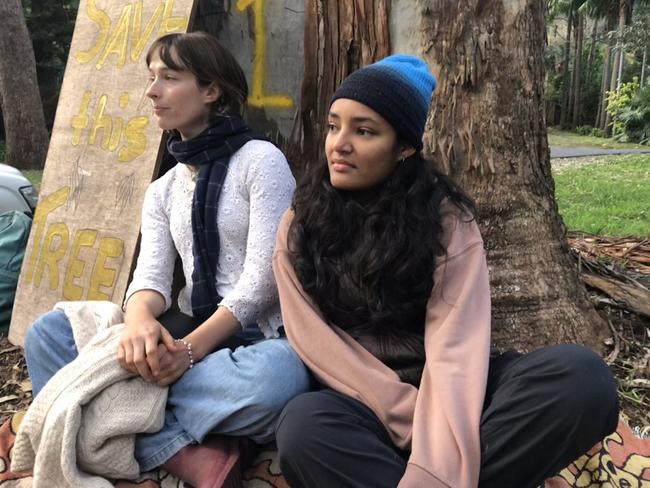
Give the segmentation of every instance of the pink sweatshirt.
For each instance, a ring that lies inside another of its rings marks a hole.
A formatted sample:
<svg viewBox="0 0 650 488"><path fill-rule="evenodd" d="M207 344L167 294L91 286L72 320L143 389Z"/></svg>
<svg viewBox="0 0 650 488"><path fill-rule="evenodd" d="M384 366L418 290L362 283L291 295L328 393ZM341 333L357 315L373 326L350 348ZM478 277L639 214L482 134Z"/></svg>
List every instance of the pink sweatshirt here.
<svg viewBox="0 0 650 488"><path fill-rule="evenodd" d="M284 326L290 343L319 381L331 388L362 402L374 412L386 427L394 443L402 449L410 449L411 453L405 473L399 484L399 488L475 488L478 484L480 461L479 427L487 380L490 343L490 294L488 273L482 239L475 221L470 221L449 203L442 207L443 223L442 242L448 254L438 260L434 273L434 287L427 305L425 331L426 362L419 389L398 379L397 374L377 359L341 329L327 324L317 308L301 286L291 263L287 245L287 235L293 212L287 211L281 221L278 231L273 267L278 287Z"/></svg>

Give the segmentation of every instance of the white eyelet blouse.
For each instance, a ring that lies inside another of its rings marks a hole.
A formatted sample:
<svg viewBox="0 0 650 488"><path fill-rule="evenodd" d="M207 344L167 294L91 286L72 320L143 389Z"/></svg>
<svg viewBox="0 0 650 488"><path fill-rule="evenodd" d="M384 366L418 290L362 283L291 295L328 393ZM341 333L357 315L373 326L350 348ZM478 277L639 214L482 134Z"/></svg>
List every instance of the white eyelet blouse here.
<svg viewBox="0 0 650 488"><path fill-rule="evenodd" d="M295 180L281 151L269 142L255 140L247 143L232 156L219 200L217 220L219 235L220 252L216 279L218 292L223 299L220 305L225 306L237 318L244 328L255 322L266 337L278 337L277 329L282 325L276 284L272 271L272 256L274 249L276 232L281 216L290 205L295 186ZM158 291L164 298L168 309L171 304L171 287L176 256L180 255L186 283L178 298L180 311L191 315L192 274L194 265L191 211L195 182L195 173L189 166L179 163L159 179L153 182L146 191L142 213L141 246L133 279L128 288L125 301L136 291L147 289Z"/></svg>

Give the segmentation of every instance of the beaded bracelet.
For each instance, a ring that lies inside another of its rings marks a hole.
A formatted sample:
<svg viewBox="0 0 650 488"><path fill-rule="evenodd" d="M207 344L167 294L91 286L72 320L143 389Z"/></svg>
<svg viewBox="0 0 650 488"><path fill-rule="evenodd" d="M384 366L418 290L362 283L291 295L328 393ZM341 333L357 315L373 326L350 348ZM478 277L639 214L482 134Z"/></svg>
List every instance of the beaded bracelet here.
<svg viewBox="0 0 650 488"><path fill-rule="evenodd" d="M194 364L194 359L193 354L192 347L191 343L188 342L181 338L182 339L175 339L176 344L177 343L182 343L186 348L188 353L190 364L188 369L192 369Z"/></svg>

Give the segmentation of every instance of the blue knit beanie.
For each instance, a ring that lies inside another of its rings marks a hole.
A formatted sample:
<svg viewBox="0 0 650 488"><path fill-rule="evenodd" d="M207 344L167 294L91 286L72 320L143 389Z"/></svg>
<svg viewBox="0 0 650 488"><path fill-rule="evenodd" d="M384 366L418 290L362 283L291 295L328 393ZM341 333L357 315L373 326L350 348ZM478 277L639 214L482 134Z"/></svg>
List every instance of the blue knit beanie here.
<svg viewBox="0 0 650 488"><path fill-rule="evenodd" d="M409 143L419 152L422 148L422 138L432 95L437 83L424 61L414 56L398 54L389 56L377 62L352 73L343 81L332 97L331 103L341 98L354 100L368 106L387 120L396 131L399 137Z"/></svg>

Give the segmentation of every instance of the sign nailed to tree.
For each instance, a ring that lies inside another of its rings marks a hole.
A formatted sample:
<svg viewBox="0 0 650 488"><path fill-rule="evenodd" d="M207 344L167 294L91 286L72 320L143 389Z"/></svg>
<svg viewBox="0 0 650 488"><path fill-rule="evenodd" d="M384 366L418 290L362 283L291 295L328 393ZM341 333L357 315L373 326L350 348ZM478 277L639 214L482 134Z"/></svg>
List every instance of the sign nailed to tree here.
<svg viewBox="0 0 650 488"><path fill-rule="evenodd" d="M186 31L194 8L194 0L81 0L45 168L39 204L34 219L16 295L9 338L14 343L22 344L25 331L34 319L62 300L123 300L140 229L140 211L145 190L154 176L162 134L151 116L151 108L145 96L148 75L144 59L147 49L156 38L167 33Z"/></svg>

